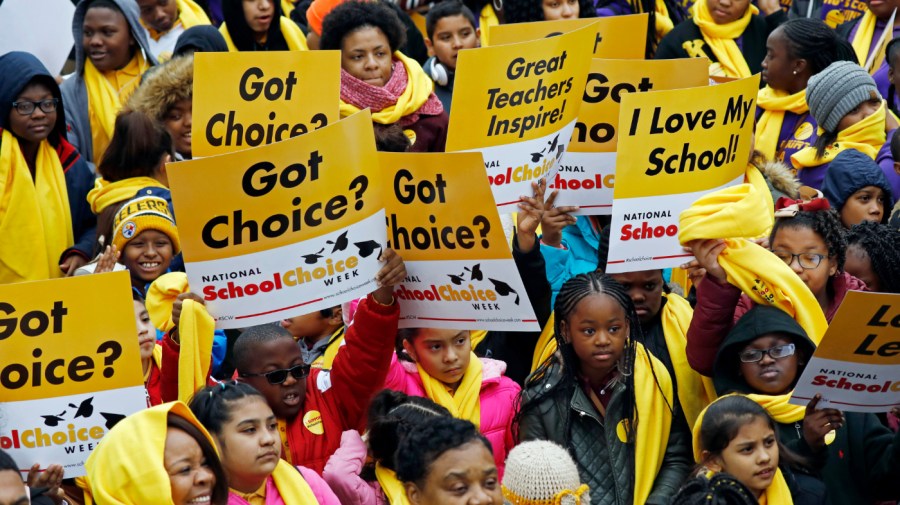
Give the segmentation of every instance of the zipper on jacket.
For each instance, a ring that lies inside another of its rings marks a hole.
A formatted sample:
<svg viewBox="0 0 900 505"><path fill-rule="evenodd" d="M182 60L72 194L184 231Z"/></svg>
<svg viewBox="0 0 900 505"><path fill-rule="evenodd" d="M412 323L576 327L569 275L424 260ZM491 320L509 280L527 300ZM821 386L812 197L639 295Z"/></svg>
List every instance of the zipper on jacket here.
<svg viewBox="0 0 900 505"><path fill-rule="evenodd" d="M798 439L802 439L803 437L801 429L802 429L802 426L800 422L796 422L795 424L795 428L797 432L798 438Z"/></svg>

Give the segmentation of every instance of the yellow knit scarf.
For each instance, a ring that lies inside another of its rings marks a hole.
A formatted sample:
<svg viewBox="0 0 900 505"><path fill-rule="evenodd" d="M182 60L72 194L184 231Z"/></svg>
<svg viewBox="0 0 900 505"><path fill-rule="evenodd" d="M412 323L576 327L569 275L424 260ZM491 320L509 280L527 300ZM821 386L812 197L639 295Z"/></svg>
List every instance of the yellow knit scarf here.
<svg viewBox="0 0 900 505"><path fill-rule="evenodd" d="M489 27L500 25L499 20L493 8L492 3L488 2L481 10L479 19L480 37L481 45L487 47L489 44L488 36L489 32Z"/></svg>
<svg viewBox="0 0 900 505"><path fill-rule="evenodd" d="M282 499L285 504L313 504L318 503L315 495L305 478L290 464L284 460L280 460L272 474L273 481Z"/></svg>
<svg viewBox="0 0 900 505"><path fill-rule="evenodd" d="M765 219L767 224L761 237L768 237L774 224L774 203L771 192L765 178L757 167L752 164L748 164L745 174L745 182L754 186L763 199L764 211L766 215Z"/></svg>
<svg viewBox="0 0 900 505"><path fill-rule="evenodd" d="M655 26L656 40L659 41L674 28L674 24L669 14L668 8L665 4L664 0L655 0ZM638 2L632 2L631 5L635 13L638 14L645 12L642 2L636 1Z"/></svg>
<svg viewBox="0 0 900 505"><path fill-rule="evenodd" d="M211 354L215 324L213 319L203 305L191 300L184 300L178 326L180 348L178 370L178 400L189 401L195 391L205 386L211 363ZM146 308L155 327L166 332L175 327L172 318L172 309L178 295L189 291L186 273L174 272L160 276L152 283L146 296Z"/></svg>
<svg viewBox="0 0 900 505"><path fill-rule="evenodd" d="M827 147L822 157L818 157L815 146L806 147L791 156L791 162L795 168L800 169L810 167L816 167L831 162L837 154L847 149L855 149L875 159L878 151L886 141L886 134L884 129L886 114L884 103L882 103L878 110L873 114L859 122L839 132L836 141ZM820 126L817 131L820 136L824 134L824 130Z"/></svg>
<svg viewBox="0 0 900 505"><path fill-rule="evenodd" d="M406 495L405 489L403 485L399 480L394 471L384 467L380 463L376 463L375 472L376 478L390 505L409 505L409 501Z"/></svg>
<svg viewBox="0 0 900 505"><path fill-rule="evenodd" d="M755 131L755 148L763 154L769 160L774 159L777 151L785 112L791 112L795 114L802 114L808 112L809 108L805 98L806 90L791 94L781 90L776 90L767 85L758 94L757 105L764 110L757 123Z"/></svg>
<svg viewBox="0 0 900 505"><path fill-rule="evenodd" d="M415 61L396 50L392 56L402 62L407 72L408 78L407 85L395 104L385 108L380 111L371 113L373 122L386 125L395 123L403 117L415 112L424 105L429 98L434 88L434 82ZM340 114L341 118L350 116L360 111L360 109L342 99L340 103Z"/></svg>
<svg viewBox="0 0 900 505"><path fill-rule="evenodd" d="M296 8L292 0L281 0L282 16L289 16L291 12Z"/></svg>
<svg viewBox="0 0 900 505"><path fill-rule="evenodd" d="M477 427L480 427L480 394L483 376L482 369L482 363L474 353L470 353L469 365L465 371L462 381L456 391L451 395L444 383L431 376L417 363L417 369L427 397L436 403L448 409L454 417L470 421Z"/></svg>
<svg viewBox="0 0 900 505"><path fill-rule="evenodd" d="M635 447L634 488L633 503L645 503L651 492L658 473L662 465L668 443L672 419L670 407L675 405L671 377L662 363L648 352L639 342L636 347L634 368L635 398L639 422L635 435ZM619 430L620 439L624 434Z"/></svg>
<svg viewBox="0 0 900 505"><path fill-rule="evenodd" d="M706 0L698 0L693 5L690 10L694 22L700 30L704 39L710 46L719 63L724 70L727 77L742 78L752 76L749 67L735 40L742 35L751 20L753 15L759 12L756 6L751 4L741 18L726 24L718 24L712 19Z"/></svg>
<svg viewBox="0 0 900 505"><path fill-rule="evenodd" d="M866 9L857 26L857 30L851 43L860 65L865 65L868 60L876 28L877 18L870 10ZM884 61L886 45L890 41L892 37L884 37L881 41L871 67L866 69L870 74L874 74L881 66ZM885 26L885 30L892 30L892 27Z"/></svg>
<svg viewBox="0 0 900 505"><path fill-rule="evenodd" d="M88 98L89 117L91 129L93 150L93 162L99 163L113 135L116 115L135 89L139 86L143 74L149 67L141 51L137 50L132 58L126 66L119 70L101 73L93 64L90 59L85 60L83 76Z"/></svg>
<svg viewBox="0 0 900 505"><path fill-rule="evenodd" d="M35 177L33 178L16 137L11 131L4 129L0 138L0 238L0 284L47 279L63 276L58 264L62 253L74 244L72 222L64 173L58 154L46 139L40 143L35 159Z"/></svg>
<svg viewBox="0 0 900 505"><path fill-rule="evenodd" d="M308 50L308 48L304 34L296 24L285 16L280 17L280 30L288 46L289 50L293 51L300 50ZM231 38L225 22L218 28L223 37L230 52L237 52L239 51L234 44Z"/></svg>
<svg viewBox="0 0 900 505"><path fill-rule="evenodd" d="M542 331L534 351L531 370L533 372L556 352L557 348L557 343L555 339L555 313L551 312L547 322Z"/></svg>
<svg viewBox="0 0 900 505"><path fill-rule="evenodd" d="M91 209L94 214L99 214L108 206L133 198L142 189L150 187L166 188L163 184L155 179L147 177L134 177L111 183L102 178L95 180L94 187L87 195L87 200L91 206Z"/></svg>
<svg viewBox="0 0 900 505"><path fill-rule="evenodd" d="M312 364L311 363L312 368L317 368L329 370L333 367L334 360L344 340L345 326L341 326L329 337L329 341L323 354L314 360Z"/></svg>
<svg viewBox="0 0 900 505"><path fill-rule="evenodd" d="M173 29L180 23L185 30L192 27L200 25L210 25L211 23L204 10L192 0L175 0L177 5L179 15L172 27ZM169 32L159 32L148 26L141 19L141 24L146 28L149 34L154 40L158 40L163 35Z"/></svg>

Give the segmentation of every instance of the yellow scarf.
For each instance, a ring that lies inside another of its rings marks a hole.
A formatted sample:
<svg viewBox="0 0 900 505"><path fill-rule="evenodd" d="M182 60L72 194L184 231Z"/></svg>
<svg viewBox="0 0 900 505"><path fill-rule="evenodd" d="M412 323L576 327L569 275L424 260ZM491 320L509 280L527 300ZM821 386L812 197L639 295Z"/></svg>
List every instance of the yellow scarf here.
<svg viewBox="0 0 900 505"><path fill-rule="evenodd" d="M291 12L296 8L292 0L281 0L282 16L289 16Z"/></svg>
<svg viewBox="0 0 900 505"><path fill-rule="evenodd" d="M547 322L544 327L535 348L532 363L531 371L533 372L556 352L557 348L557 343L555 339L555 313L551 312Z"/></svg>
<svg viewBox="0 0 900 505"><path fill-rule="evenodd" d="M692 206L681 213L679 239L682 245L697 239L724 239L726 247L717 260L727 274L727 281L749 296L754 303L775 306L793 317L804 329L812 341L818 345L828 325L822 310L814 295L791 268L768 251L746 239L760 236L766 228L772 226L768 219L763 195L752 184L741 184L710 193L697 200Z"/></svg>
<svg viewBox="0 0 900 505"><path fill-rule="evenodd" d="M33 178L16 137L8 130L4 129L0 138L0 238L0 284L48 279L63 276L58 264L62 253L74 244L72 222L64 173L59 157L54 148L45 140L40 143L35 159L35 178Z"/></svg>
<svg viewBox="0 0 900 505"><path fill-rule="evenodd" d="M373 122L387 125L395 123L403 117L413 113L423 106L429 98L434 88L434 82L415 61L396 50L394 57L402 62L406 69L408 77L407 86L394 105L385 108L380 111L371 113ZM340 117L344 118L352 115L362 110L340 99Z"/></svg>
<svg viewBox="0 0 900 505"><path fill-rule="evenodd" d="M492 5L489 1L481 10L479 19L480 37L481 45L485 47L489 45L489 27L494 26L498 26L500 22Z"/></svg>
<svg viewBox="0 0 900 505"><path fill-rule="evenodd" d="M214 321L203 305L191 300L184 300L178 326L178 333L180 346L178 370L178 399L187 402L197 390L205 386L211 363L211 354L215 325ZM186 273L174 272L160 276L151 285L146 296L146 308L155 327L166 332L175 327L171 317L173 305L178 295L189 291Z"/></svg>
<svg viewBox="0 0 900 505"><path fill-rule="evenodd" d="M193 0L176 0L179 12L179 19L184 27L186 29L200 25L210 25L211 23L207 15L200 6L196 4Z"/></svg>
<svg viewBox="0 0 900 505"><path fill-rule="evenodd" d="M727 77L742 78L752 76L749 67L735 40L743 34L753 15L759 12L756 6L751 4L741 18L726 24L718 24L712 19L706 0L697 0L691 8L691 12L693 20L700 30L704 39L709 45Z"/></svg>
<svg viewBox="0 0 900 505"><path fill-rule="evenodd" d="M634 368L635 398L638 417L640 423L635 434L635 478L633 503L645 503L650 494L663 461L670 434L672 415L671 408L674 398L671 377L662 363L648 352L638 342L636 349ZM620 440L624 436L620 430ZM655 387L658 381L659 388Z"/></svg>
<svg viewBox="0 0 900 505"><path fill-rule="evenodd" d="M866 9L857 26L857 30L851 43L860 64L864 66L868 60L870 51L874 36L877 20L875 15L870 10ZM874 74L881 66L884 61L886 45L890 41L892 37L884 37L880 46L876 49L878 52L873 60L872 67L866 69L870 74ZM885 26L885 30L892 30L892 27Z"/></svg>
<svg viewBox="0 0 900 505"><path fill-rule="evenodd" d="M139 86L143 73L150 67L145 60L142 52L138 50L126 66L119 70L102 73L95 67L90 59L85 60L83 76L88 98L89 119L91 128L93 151L93 162L99 163L113 135L116 115L135 89Z"/></svg>
<svg viewBox="0 0 900 505"><path fill-rule="evenodd" d="M305 478L289 463L283 460L279 460L272 474L273 481L284 503L289 504L313 504L318 503L315 495Z"/></svg>
<svg viewBox="0 0 900 505"><path fill-rule="evenodd" d="M667 301L661 313L661 319L665 341L674 370L677 387L678 398L689 426L693 426L701 410L716 398L715 389L711 379L703 376L692 369L688 362L686 354L686 334L691 322L693 311L689 303L683 298L675 294L666 294Z"/></svg>
<svg viewBox="0 0 900 505"><path fill-rule="evenodd" d="M816 167L831 162L836 155L847 149L855 149L875 159L878 151L886 141L886 134L884 128L886 116L885 106L883 102L878 110L873 114L859 122L839 132L836 141L827 147L822 157L818 157L815 146L806 147L792 155L791 160L794 167L798 169L810 167ZM819 136L824 135L824 130L819 126L818 131Z"/></svg>
<svg viewBox="0 0 900 505"><path fill-rule="evenodd" d="M111 183L102 178L96 179L94 184L94 188L88 193L87 200L91 206L91 209L94 214L100 214L106 207L133 198L142 189L150 187L166 188L163 184L155 179L147 177L133 177Z"/></svg>
<svg viewBox="0 0 900 505"><path fill-rule="evenodd" d="M745 174L745 182L754 186L759 194L762 196L765 208L766 218L767 225L763 233L760 237L768 237L774 224L774 203L772 195L764 176L758 168L752 164L748 164Z"/></svg>
<svg viewBox="0 0 900 505"><path fill-rule="evenodd" d="M323 354L314 360L311 366L314 368L329 370L333 367L333 362L344 340L345 326L342 326L329 337L329 342Z"/></svg>
<svg viewBox="0 0 900 505"><path fill-rule="evenodd" d="M375 472L376 478L390 505L409 505L409 501L406 494L404 486L397 477L395 472L387 468L383 467L380 463L376 463Z"/></svg>
<svg viewBox="0 0 900 505"><path fill-rule="evenodd" d="M484 339L487 335L488 332L485 330L474 330L470 332L470 336L471 346L474 350Z"/></svg>
<svg viewBox="0 0 900 505"><path fill-rule="evenodd" d="M296 24L285 16L280 17L280 30L288 46L289 50L293 51L300 50L308 50L308 48L304 34ZM237 52L239 51L234 44L231 38L225 23L218 28L225 41L230 52Z"/></svg>
<svg viewBox="0 0 900 505"><path fill-rule="evenodd" d="M776 468L776 473L773 481L759 500L759 504L778 505L792 505L793 503L791 494L788 486L780 469ZM700 414L698 421L693 427L692 434L694 460L698 464L702 464L702 449L700 445L700 433L707 409L705 408Z"/></svg>
<svg viewBox="0 0 900 505"><path fill-rule="evenodd" d="M782 127L785 112L791 112L795 114L802 114L808 112L809 108L806 102L806 89L790 95L785 91L777 90L767 86L758 93L757 105L764 110L757 123L755 131L755 148L763 154L767 160L775 159Z"/></svg>
<svg viewBox="0 0 900 505"><path fill-rule="evenodd" d="M674 28L674 24L669 15L668 9L663 0L656 0L655 5L655 26L656 40L659 41ZM636 15L645 12L641 2L632 2L632 6Z"/></svg>
<svg viewBox="0 0 900 505"><path fill-rule="evenodd" d="M417 363L417 369L427 397L436 403L448 409L454 417L470 421L477 427L480 427L480 394L483 376L482 371L482 363L474 353L470 353L470 363L464 373L462 381L455 393L451 395L444 384L430 375Z"/></svg>

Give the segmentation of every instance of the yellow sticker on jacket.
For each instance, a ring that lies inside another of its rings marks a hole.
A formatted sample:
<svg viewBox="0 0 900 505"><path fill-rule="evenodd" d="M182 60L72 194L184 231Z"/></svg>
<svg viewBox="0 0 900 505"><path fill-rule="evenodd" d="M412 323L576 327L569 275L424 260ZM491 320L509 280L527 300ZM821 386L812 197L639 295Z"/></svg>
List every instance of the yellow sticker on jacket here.
<svg viewBox="0 0 900 505"><path fill-rule="evenodd" d="M321 435L324 433L324 429L321 414L318 410L312 410L304 413L303 422L304 426L312 433L316 435Z"/></svg>

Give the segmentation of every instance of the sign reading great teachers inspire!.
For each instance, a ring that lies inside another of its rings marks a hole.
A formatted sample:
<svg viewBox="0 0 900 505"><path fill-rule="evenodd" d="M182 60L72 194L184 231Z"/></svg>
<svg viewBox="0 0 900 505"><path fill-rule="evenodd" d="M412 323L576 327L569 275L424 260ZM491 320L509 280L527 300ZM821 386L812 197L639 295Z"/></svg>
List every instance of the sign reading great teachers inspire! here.
<svg viewBox="0 0 900 505"><path fill-rule="evenodd" d="M66 477L82 477L84 462L103 437L116 422L147 406L131 293L130 276L124 272L111 273L35 282L0 285L0 435L0 448L8 452L24 471L37 463L43 469L52 464L62 464Z"/></svg>
<svg viewBox="0 0 900 505"><path fill-rule="evenodd" d="M369 293L376 288L374 278L380 267L378 259L386 241L382 195L370 113L364 111L314 132L273 144L221 156L168 164L168 173L175 207L179 209L178 227L191 291L202 295L219 329L246 327L328 308Z"/></svg>
<svg viewBox="0 0 900 505"><path fill-rule="evenodd" d="M580 105L591 56L591 41L596 34L589 26L557 37L515 44L462 51L459 53L447 142L447 151L481 151L496 205L501 212L515 212L520 195L531 193L531 183L554 173L570 139Z"/></svg>
<svg viewBox="0 0 900 505"><path fill-rule="evenodd" d="M392 190L386 197L387 223L390 245L405 259L407 278L393 290L401 309L400 327L426 327L435 328L524 331L540 329L507 244L498 213L492 201L490 187L485 179L482 158L479 153L437 153L431 154L379 153L384 183L390 182Z"/></svg>
<svg viewBox="0 0 900 505"><path fill-rule="evenodd" d="M690 255L684 253L678 239L679 214L701 196L709 192L742 182L749 160L759 76L754 76L729 83L706 87L628 94L622 97L618 128L618 152L607 272L613 273L673 267L682 264Z"/></svg>
<svg viewBox="0 0 900 505"><path fill-rule="evenodd" d="M306 133L339 120L340 76L340 51L270 51L266 52L253 52L195 53L194 58L192 151L195 158L233 152L275 142Z"/></svg>
<svg viewBox="0 0 900 505"><path fill-rule="evenodd" d="M789 402L804 406L817 394L823 395L819 406L854 412L888 412L892 406L900 406L900 295L892 294L849 291L840 306L812 358L806 357L808 361Z"/></svg>

